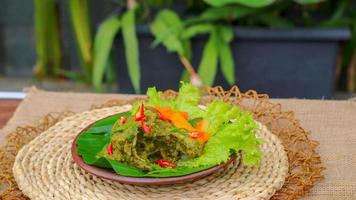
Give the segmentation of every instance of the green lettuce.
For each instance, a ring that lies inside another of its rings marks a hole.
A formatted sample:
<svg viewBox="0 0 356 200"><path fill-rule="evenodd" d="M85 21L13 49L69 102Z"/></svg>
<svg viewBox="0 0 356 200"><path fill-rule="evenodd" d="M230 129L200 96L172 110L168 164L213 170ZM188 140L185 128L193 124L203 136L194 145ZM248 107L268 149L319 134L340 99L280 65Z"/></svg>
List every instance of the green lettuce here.
<svg viewBox="0 0 356 200"><path fill-rule="evenodd" d="M198 106L200 99L199 90L188 83L181 82L181 86L177 98L165 99L162 96L162 92L157 91L155 87L149 88L147 92L148 100L147 104L151 106L171 107L176 110L189 112L189 119L203 118L208 121L207 131L211 136L204 148L203 154L197 158L188 161L180 162L179 165L189 167L212 166L225 162L230 158L231 152L244 152L243 163L247 165L257 165L262 155L258 147L261 142L255 135L256 128L258 128L251 114L240 110L237 106L233 106L220 100L217 100L207 104L204 110L199 107Z"/></svg>
<svg viewBox="0 0 356 200"><path fill-rule="evenodd" d="M243 163L246 165L257 165L262 155L258 147L261 141L255 137L255 132L258 127L251 114L240 110L236 107L219 100L220 101L215 101L207 105L204 117L209 122L207 128L208 132L211 136L206 144L202 155L194 159L178 163L182 166L198 167L203 165L212 166L225 162L229 159L232 152L244 152Z"/></svg>
<svg viewBox="0 0 356 200"><path fill-rule="evenodd" d="M200 108L198 106L200 100L200 96L199 89L187 83L181 82L181 86L177 98L172 98L164 99L162 96L162 92L158 91L157 91L155 87L149 88L147 92L148 101L145 105L152 106L169 107L176 111L183 111L188 112L189 116L189 119L193 119L201 117L204 115L204 111Z"/></svg>

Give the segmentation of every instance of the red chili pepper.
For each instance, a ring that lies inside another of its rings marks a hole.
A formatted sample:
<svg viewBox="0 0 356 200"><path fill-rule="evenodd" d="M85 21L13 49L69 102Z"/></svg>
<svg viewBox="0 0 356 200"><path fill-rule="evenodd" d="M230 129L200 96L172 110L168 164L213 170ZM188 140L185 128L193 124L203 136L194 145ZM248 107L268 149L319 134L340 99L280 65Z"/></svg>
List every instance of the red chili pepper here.
<svg viewBox="0 0 356 200"><path fill-rule="evenodd" d="M126 118L123 116L121 116L120 121L123 125L124 124L126 123Z"/></svg>
<svg viewBox="0 0 356 200"><path fill-rule="evenodd" d="M135 114L135 121L142 121L145 119L144 106L144 105L143 102Z"/></svg>
<svg viewBox="0 0 356 200"><path fill-rule="evenodd" d="M107 153L110 155L114 154L113 153L113 145L110 143L107 148Z"/></svg>
<svg viewBox="0 0 356 200"><path fill-rule="evenodd" d="M150 133L151 131L151 129L148 125L144 124L144 121L142 121L142 129L143 129L145 133Z"/></svg>
<svg viewBox="0 0 356 200"><path fill-rule="evenodd" d="M175 168L176 166L176 164L172 162L170 162L166 160L160 159L161 160L157 160L156 163L158 165L161 167L165 168L166 167L170 167Z"/></svg>

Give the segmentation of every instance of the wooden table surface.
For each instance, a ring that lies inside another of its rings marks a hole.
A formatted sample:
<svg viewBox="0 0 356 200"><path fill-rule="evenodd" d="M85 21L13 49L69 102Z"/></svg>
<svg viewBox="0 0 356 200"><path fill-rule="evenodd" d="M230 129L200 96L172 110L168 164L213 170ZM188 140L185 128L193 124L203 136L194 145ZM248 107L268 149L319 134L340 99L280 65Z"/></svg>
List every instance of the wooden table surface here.
<svg viewBox="0 0 356 200"><path fill-rule="evenodd" d="M2 128L7 122L11 117L19 104L22 101L20 100L0 100L0 128Z"/></svg>

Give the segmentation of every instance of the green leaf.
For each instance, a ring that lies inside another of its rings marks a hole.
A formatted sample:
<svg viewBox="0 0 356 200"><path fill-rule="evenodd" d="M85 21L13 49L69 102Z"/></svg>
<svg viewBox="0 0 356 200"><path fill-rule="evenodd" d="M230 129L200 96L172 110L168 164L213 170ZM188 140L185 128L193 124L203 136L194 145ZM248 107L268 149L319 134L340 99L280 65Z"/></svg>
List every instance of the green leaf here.
<svg viewBox="0 0 356 200"><path fill-rule="evenodd" d="M148 102L145 104L151 106L169 107L175 110L183 111L188 112L190 120L191 119L192 119L200 117L203 115L203 111L197 106L200 100L199 89L187 83L181 82L181 86L179 90L179 94L177 98L175 99L164 99L162 96L162 92L156 90L156 88L154 87L149 88L147 92Z"/></svg>
<svg viewBox="0 0 356 200"><path fill-rule="evenodd" d="M202 166L196 167L185 167L179 166L175 168L159 168L144 175L144 177L171 177L182 176L198 172L209 168L214 166L215 165L210 166L206 165Z"/></svg>
<svg viewBox="0 0 356 200"><path fill-rule="evenodd" d="M113 84L115 82L116 78L116 65L114 64L113 53L114 52L111 52L109 57L108 60L105 73L106 81L109 84Z"/></svg>
<svg viewBox="0 0 356 200"><path fill-rule="evenodd" d="M198 69L198 73L202 80L204 84L211 86L214 82L215 77L217 69L218 55L217 48L218 44L217 43L217 35L216 31L212 31L206 45L205 46L203 52L202 58Z"/></svg>
<svg viewBox="0 0 356 200"><path fill-rule="evenodd" d="M222 73L226 80L230 85L234 84L235 80L235 71L233 55L231 49L229 45L233 38L233 29L230 27L224 26L220 26L218 30L219 32L219 46L218 51L220 64Z"/></svg>
<svg viewBox="0 0 356 200"><path fill-rule="evenodd" d="M157 91L156 87L151 87L147 90L146 94L148 98L148 101L146 103L147 106L153 106L168 107L173 102L163 99L162 94L162 92L158 91Z"/></svg>
<svg viewBox="0 0 356 200"><path fill-rule="evenodd" d="M326 0L293 0L296 2L303 5L308 4L312 4L319 3L324 1Z"/></svg>
<svg viewBox="0 0 356 200"><path fill-rule="evenodd" d="M58 76L61 69L61 64L62 53L59 29L58 11L56 8L58 2L53 0L34 0L35 13L34 17L35 25L36 48L37 56L37 61L35 66L33 70L36 78L43 79L46 75L50 75L51 71L54 75Z"/></svg>
<svg viewBox="0 0 356 200"><path fill-rule="evenodd" d="M108 159L108 161L111 165L115 172L119 174L124 176L137 177L142 177L146 174L144 172L134 167L129 166L120 162L110 159Z"/></svg>
<svg viewBox="0 0 356 200"><path fill-rule="evenodd" d="M254 8L237 5L232 6L230 5L226 5L228 6L216 7L211 7L205 10L200 16L200 18L208 20L212 20L229 19L235 19L235 20L249 15L250 14L254 13L258 10Z"/></svg>
<svg viewBox="0 0 356 200"><path fill-rule="evenodd" d="M81 134L77 141L78 149L78 154L82 156L85 161L89 164L91 164L95 162L99 157L95 156L106 146L107 146L110 141L110 139L111 133L99 134L92 133L88 132L83 132L85 133Z"/></svg>
<svg viewBox="0 0 356 200"><path fill-rule="evenodd" d="M224 42L228 43L232 41L234 36L234 32L232 28L227 26L219 26L218 29L219 36L222 40Z"/></svg>
<svg viewBox="0 0 356 200"><path fill-rule="evenodd" d="M127 61L129 75L136 93L140 93L140 70L138 44L135 26L136 26L135 21L135 9L131 9L124 13L124 14L122 18L122 30L125 49L126 63Z"/></svg>
<svg viewBox="0 0 356 200"><path fill-rule="evenodd" d="M79 82L85 82L85 79L81 73L73 71L61 69L59 72L60 75L72 80Z"/></svg>
<svg viewBox="0 0 356 200"><path fill-rule="evenodd" d="M184 82L189 82L190 81L189 78L189 74L187 70L183 70L182 75L180 80Z"/></svg>
<svg viewBox="0 0 356 200"><path fill-rule="evenodd" d="M251 7L263 7L271 4L276 1L274 0L203 0L209 5L217 7L222 6L229 4L238 4Z"/></svg>
<svg viewBox="0 0 356 200"><path fill-rule="evenodd" d="M97 127L91 127L88 131L87 129L86 133L94 134L105 133L111 132L112 126L112 124L109 125Z"/></svg>
<svg viewBox="0 0 356 200"><path fill-rule="evenodd" d="M184 53L183 57L187 58L189 61L192 57L192 49L191 45L190 40L187 40L183 39L182 44Z"/></svg>
<svg viewBox="0 0 356 200"><path fill-rule="evenodd" d="M189 119L200 118L203 114L203 110L200 108L198 106L200 99L200 94L199 89L187 83L181 82L181 84L178 97L174 100L175 104L172 107L176 109L176 110L188 112L189 116Z"/></svg>
<svg viewBox="0 0 356 200"><path fill-rule="evenodd" d="M349 0L342 0L338 5L337 7L332 14L332 16L328 19L320 23L319 26L324 27L344 27L349 26L356 20L349 16L345 16L345 12L349 6Z"/></svg>
<svg viewBox="0 0 356 200"><path fill-rule="evenodd" d="M199 102L200 98L200 96L199 89L187 83L181 82L181 85L179 89L179 94L177 98L176 97L177 105L182 104L187 104L197 106Z"/></svg>
<svg viewBox="0 0 356 200"><path fill-rule="evenodd" d="M48 33L48 42L47 44L48 50L51 54L50 59L51 57L52 71L53 75L58 76L60 72L62 63L62 53L60 33L59 25L58 10L56 7L57 2L53 1L49 1L47 2L52 2L49 8L49 12L47 16L48 24L47 24L49 32Z"/></svg>
<svg viewBox="0 0 356 200"><path fill-rule="evenodd" d="M342 0L338 5L338 7L337 7L332 15L331 19L334 20L336 20L342 18L344 15L344 13L349 4L348 5L349 0Z"/></svg>
<svg viewBox="0 0 356 200"><path fill-rule="evenodd" d="M241 113L241 112L236 106L232 106L227 103L219 101L212 101L214 102L210 103L206 106L206 110L205 117L208 121L209 126L208 127L208 132L212 133L216 133L221 127L232 119L238 118Z"/></svg>
<svg viewBox="0 0 356 200"><path fill-rule="evenodd" d="M285 19L280 16L276 15L273 13L265 13L255 17L257 18L257 19L268 26L274 28L290 28L294 27L293 23L286 19Z"/></svg>
<svg viewBox="0 0 356 200"><path fill-rule="evenodd" d="M189 39L197 35L198 34L210 33L213 29L213 26L210 24L198 24L187 28L183 31L181 37L185 39Z"/></svg>
<svg viewBox="0 0 356 200"><path fill-rule="evenodd" d="M180 33L183 29L184 28L183 24L178 16L175 12L168 10L163 10L158 13L153 22L150 26L151 32L155 35L156 39L155 44L163 43L163 45L167 48L168 52L175 52L179 54L180 55L186 55L182 42L179 37Z"/></svg>
<svg viewBox="0 0 356 200"><path fill-rule="evenodd" d="M48 30L49 26L47 26L48 22L47 23L48 19L46 16L49 11L47 3L47 1L39 0L35 0L34 3L34 25L36 44L37 61L33 71L36 77L41 78L46 75L48 66L47 66L49 58L49 52L47 52L48 36Z"/></svg>
<svg viewBox="0 0 356 200"><path fill-rule="evenodd" d="M230 85L233 85L235 81L235 72L234 61L230 46L228 45L230 44L224 41L220 41L222 42L219 45L219 59L222 73L226 80Z"/></svg>
<svg viewBox="0 0 356 200"><path fill-rule="evenodd" d="M119 30L121 23L119 17L116 15L113 16L105 20L100 26L96 34L94 42L94 64L93 83L97 91L101 91L102 89L102 83L105 70L105 69L107 65L111 50L113 41L115 37L115 36Z"/></svg>
<svg viewBox="0 0 356 200"><path fill-rule="evenodd" d="M89 0L68 0L70 14L71 16L72 25L76 37L76 41L78 46L83 69L85 73L85 78L89 81L91 80L93 63L92 46L92 38L90 29L89 8Z"/></svg>
<svg viewBox="0 0 356 200"><path fill-rule="evenodd" d="M217 100L207 105L204 119L208 119L208 131L211 135L211 136L204 148L203 154L194 159L182 162L179 162L180 166L184 166L197 167L207 165L214 165L225 162L229 159L231 151L236 152L244 151L243 163L247 165L256 165L261 157L261 153L258 148L258 145L262 142L256 138L255 133L257 126L250 113L240 111L236 106L233 106L220 100Z"/></svg>

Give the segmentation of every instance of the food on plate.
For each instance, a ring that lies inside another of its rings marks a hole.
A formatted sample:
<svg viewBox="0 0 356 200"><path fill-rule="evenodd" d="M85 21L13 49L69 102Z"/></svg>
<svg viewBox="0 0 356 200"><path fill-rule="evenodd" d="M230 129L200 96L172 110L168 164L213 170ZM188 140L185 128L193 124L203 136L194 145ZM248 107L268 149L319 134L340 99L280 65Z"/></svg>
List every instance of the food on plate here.
<svg viewBox="0 0 356 200"><path fill-rule="evenodd" d="M86 163L107 168L112 168L117 173L125 176L146 177L160 177L181 176L204 170L228 161L235 154L241 153L243 164L248 165L257 165L261 157L261 153L259 149L260 139L256 138L255 133L258 127L250 113L243 111L238 107L219 100L214 100L204 105L200 105L201 96L198 89L187 83L182 83L178 95L174 97L164 97L163 93L152 87L147 90L147 101L139 101L134 104L129 112L120 114L99 122L82 134L77 141L78 151Z"/></svg>

